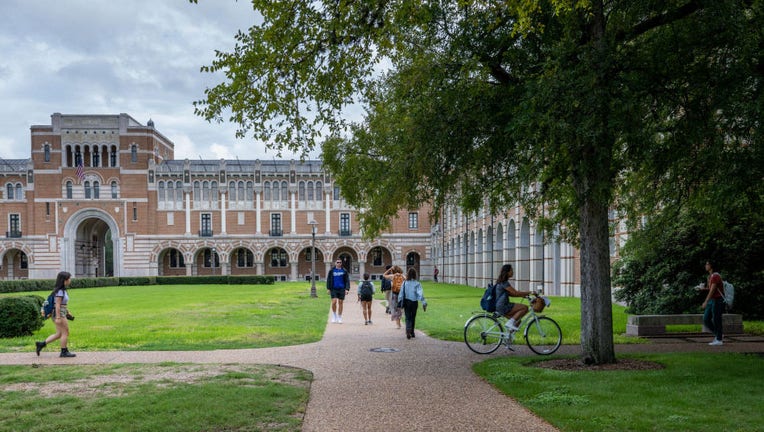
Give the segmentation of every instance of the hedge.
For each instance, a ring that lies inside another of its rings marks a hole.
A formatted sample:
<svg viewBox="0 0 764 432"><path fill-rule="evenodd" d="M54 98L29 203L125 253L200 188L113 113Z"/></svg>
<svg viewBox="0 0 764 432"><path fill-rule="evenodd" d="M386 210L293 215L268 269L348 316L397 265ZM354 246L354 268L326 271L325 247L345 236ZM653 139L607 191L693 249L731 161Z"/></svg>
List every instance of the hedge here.
<svg viewBox="0 0 764 432"><path fill-rule="evenodd" d="M117 277L85 278L72 278L70 288L87 288L111 286L165 285L180 284L222 284L237 285L242 284L265 285L274 284L275 280L274 276L250 275L216 275L212 276L181 276ZM51 291L55 283L54 279L41 279L39 280L6 280L0 281L0 293L28 292L33 291Z"/></svg>

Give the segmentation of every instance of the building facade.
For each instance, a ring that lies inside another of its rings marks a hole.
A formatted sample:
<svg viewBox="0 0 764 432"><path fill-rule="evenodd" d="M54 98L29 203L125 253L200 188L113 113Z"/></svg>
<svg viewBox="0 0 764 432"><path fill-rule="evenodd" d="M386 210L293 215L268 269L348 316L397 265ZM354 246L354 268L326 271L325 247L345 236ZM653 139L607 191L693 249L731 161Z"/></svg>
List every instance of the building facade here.
<svg viewBox="0 0 764 432"><path fill-rule="evenodd" d="M541 289L548 295L581 296L578 250L572 245L547 238L534 221L527 217L519 205L494 216L485 211L466 215L457 207L445 208L432 225L429 207L399 212L389 231L370 241L364 239L358 225L358 210L348 205L320 161L200 160L174 160L174 144L157 130L150 119L145 126L128 115L66 115L54 113L49 125L32 125L30 159L0 161L0 219L6 222L5 236L0 238L0 279L52 278L63 269L78 277L197 275L271 275L280 281L310 280L314 267L316 280L323 280L338 258L356 279L366 272L377 281L387 264L416 268L422 280L432 279L435 265L439 268L439 281L482 287L495 279L503 263L514 264L516 285L520 290ZM612 213L611 257L615 260L619 246L626 240L625 228Z"/></svg>
<svg viewBox="0 0 764 432"><path fill-rule="evenodd" d="M425 278L433 273L432 239L428 208L400 212L391 229L372 241L364 240L358 226L357 211L345 202L340 191L318 161L174 160L174 144L157 130L150 119L145 126L128 115L66 115L54 113L50 124L31 126L31 159L0 161L0 216L7 224L5 235L0 241L0 279L53 278L62 269L78 277L184 275L273 275L280 281L309 280L314 265L316 279L323 280L336 259L341 259L355 279L368 272L377 280L388 263L417 269Z"/></svg>

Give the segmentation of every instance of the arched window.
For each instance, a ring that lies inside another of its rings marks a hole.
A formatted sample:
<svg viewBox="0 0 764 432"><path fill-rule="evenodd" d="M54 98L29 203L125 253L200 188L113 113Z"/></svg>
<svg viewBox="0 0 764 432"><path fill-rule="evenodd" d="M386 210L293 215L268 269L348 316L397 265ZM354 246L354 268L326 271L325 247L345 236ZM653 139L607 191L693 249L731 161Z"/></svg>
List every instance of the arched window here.
<svg viewBox="0 0 764 432"><path fill-rule="evenodd" d="M242 202L246 200L245 189L245 184L242 180L238 182L238 186L237 201Z"/></svg>
<svg viewBox="0 0 764 432"><path fill-rule="evenodd" d="M93 149L92 160L93 160L92 165L94 167L99 167L100 165L100 157L99 150L97 146L96 145Z"/></svg>
<svg viewBox="0 0 764 432"><path fill-rule="evenodd" d="M91 197L91 186L89 181L85 181L84 183L84 187L85 199L90 199Z"/></svg>
<svg viewBox="0 0 764 432"><path fill-rule="evenodd" d="M308 182L307 185L307 200L310 201L314 201L314 186L313 182Z"/></svg>
<svg viewBox="0 0 764 432"><path fill-rule="evenodd" d="M273 182L273 187L272 200L277 202L280 198L280 183L276 181L277 182Z"/></svg>
<svg viewBox="0 0 764 432"><path fill-rule="evenodd" d="M44 162L50 162L51 155L50 154L50 146L49 144L45 144L44 147Z"/></svg>
<svg viewBox="0 0 764 432"><path fill-rule="evenodd" d="M137 163L138 161L138 152L137 145L133 144L131 147L131 162L133 163Z"/></svg>
<svg viewBox="0 0 764 432"><path fill-rule="evenodd" d="M218 187L218 183L214 181L212 182L211 183L211 189L210 202L213 203L217 202L219 200Z"/></svg>
<svg viewBox="0 0 764 432"><path fill-rule="evenodd" d="M7 184L6 199L7 200L13 200L14 198L14 188L13 184L9 183Z"/></svg>
<svg viewBox="0 0 764 432"><path fill-rule="evenodd" d="M183 197L183 191L182 184L179 180L178 182L177 180L175 189L176 191L176 203L177 201L179 207L182 207Z"/></svg>
<svg viewBox="0 0 764 432"><path fill-rule="evenodd" d="M236 187L236 183L232 181L230 182L229 183L229 201L232 202L237 201Z"/></svg>
<svg viewBox="0 0 764 432"><path fill-rule="evenodd" d="M24 199L23 192L23 188L21 184L17 182L16 187L16 192L15 199L18 200L22 200Z"/></svg>
<svg viewBox="0 0 764 432"><path fill-rule="evenodd" d="M305 201L306 197L306 186L304 181L300 181L298 187L298 200L301 201Z"/></svg>
<svg viewBox="0 0 764 432"><path fill-rule="evenodd" d="M204 202L208 202L210 198L210 193L209 195L210 190L209 183L208 181L204 181L203 183L202 181L202 195L201 200Z"/></svg>
<svg viewBox="0 0 764 432"><path fill-rule="evenodd" d="M275 248L270 250L271 263L271 267L287 267L288 264L287 253L284 249L279 248Z"/></svg>
<svg viewBox="0 0 764 432"><path fill-rule="evenodd" d="M288 185L286 181L285 181L281 183L281 200L286 202L287 201L289 200L288 195Z"/></svg>
<svg viewBox="0 0 764 432"><path fill-rule="evenodd" d="M111 197L114 199L118 198L117 182L116 181L112 181L111 184Z"/></svg>
<svg viewBox="0 0 764 432"><path fill-rule="evenodd" d="M157 198L158 202L163 202L166 200L165 189L165 183L161 180L158 185L158 196Z"/></svg>
<svg viewBox="0 0 764 432"><path fill-rule="evenodd" d="M198 201L197 202L201 200L201 185L199 181L195 181L193 185L193 197L194 201Z"/></svg>
<svg viewBox="0 0 764 432"><path fill-rule="evenodd" d="M246 184L246 201L248 202L252 202L253 200L253 182L249 180Z"/></svg>
<svg viewBox="0 0 764 432"><path fill-rule="evenodd" d="M320 182L316 182L315 191L316 189L315 196L315 200L319 202L323 200L323 190L322 183Z"/></svg>
<svg viewBox="0 0 764 432"><path fill-rule="evenodd" d="M71 181L67 181L66 184L66 198L68 199L72 199L73 191L73 185Z"/></svg>
<svg viewBox="0 0 764 432"><path fill-rule="evenodd" d="M109 166L112 167L116 167L117 165L117 150L116 146L112 146L111 149L109 156L110 163Z"/></svg>
<svg viewBox="0 0 764 432"><path fill-rule="evenodd" d="M93 198L95 199L99 199L100 197L100 184L98 181L94 181L93 184Z"/></svg>

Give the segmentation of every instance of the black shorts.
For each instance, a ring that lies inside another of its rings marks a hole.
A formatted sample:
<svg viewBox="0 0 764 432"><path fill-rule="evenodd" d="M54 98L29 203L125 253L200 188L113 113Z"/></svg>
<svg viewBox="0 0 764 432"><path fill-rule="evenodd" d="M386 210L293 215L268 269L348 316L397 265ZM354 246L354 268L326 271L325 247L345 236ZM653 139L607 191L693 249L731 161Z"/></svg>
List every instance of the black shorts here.
<svg viewBox="0 0 764 432"><path fill-rule="evenodd" d="M361 294L363 295L360 295L360 300L364 302L369 302L373 300L373 296L371 294L365 295Z"/></svg>
<svg viewBox="0 0 764 432"><path fill-rule="evenodd" d="M334 299L336 298L340 300L344 300L345 298L346 291L343 287L343 289L332 289L330 292L331 298Z"/></svg>

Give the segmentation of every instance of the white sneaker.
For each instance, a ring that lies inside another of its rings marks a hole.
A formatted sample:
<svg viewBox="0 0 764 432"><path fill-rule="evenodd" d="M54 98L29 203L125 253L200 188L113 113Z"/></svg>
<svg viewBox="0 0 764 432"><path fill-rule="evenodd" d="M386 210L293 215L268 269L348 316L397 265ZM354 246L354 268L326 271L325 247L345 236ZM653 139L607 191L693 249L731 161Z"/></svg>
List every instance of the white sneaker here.
<svg viewBox="0 0 764 432"><path fill-rule="evenodd" d="M708 345L713 346L719 346L723 345L723 341L715 339L713 341L708 344Z"/></svg>
<svg viewBox="0 0 764 432"><path fill-rule="evenodd" d="M334 313L332 313L331 323L336 323L337 321L337 315Z"/></svg>
<svg viewBox="0 0 764 432"><path fill-rule="evenodd" d="M515 325L515 321L514 319L510 319L507 323L506 325L507 329L514 332L519 330L519 327Z"/></svg>
<svg viewBox="0 0 764 432"><path fill-rule="evenodd" d="M342 318L339 314L337 317L337 321L336 322L341 324L342 322Z"/></svg>

